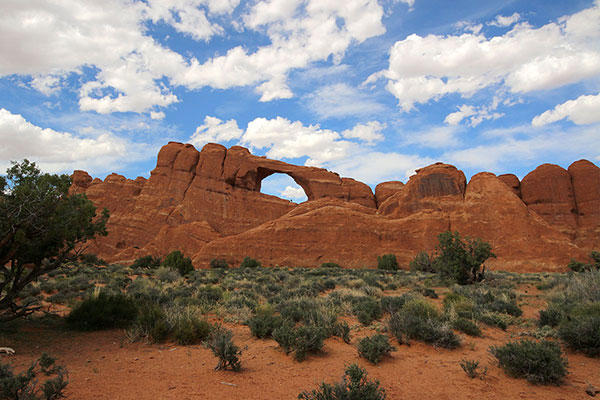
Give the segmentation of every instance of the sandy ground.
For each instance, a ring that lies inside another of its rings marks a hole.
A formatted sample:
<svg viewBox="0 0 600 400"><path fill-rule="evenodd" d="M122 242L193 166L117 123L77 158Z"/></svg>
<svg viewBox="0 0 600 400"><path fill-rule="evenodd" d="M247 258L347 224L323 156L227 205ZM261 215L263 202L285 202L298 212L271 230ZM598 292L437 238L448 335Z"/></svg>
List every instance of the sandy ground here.
<svg viewBox="0 0 600 400"><path fill-rule="evenodd" d="M591 399L585 392L588 383L600 388L600 360L567 351L569 374L562 386L535 386L521 379L510 378L502 371L488 351L489 347L513 340L517 329L512 327L506 332L485 326L483 338L464 337L463 345L458 350L446 350L415 342L410 346L394 344L399 349L376 366L359 357L356 348L358 338L375 333L372 328L360 328L352 331L352 344L347 344L337 337L326 340L322 355L308 355L306 360L300 363L285 355L274 340L253 339L247 326L224 324L234 330L234 340L242 350L242 372L214 371L217 360L208 349L201 346L180 346L173 343L161 344L129 343L123 330L82 333L27 321L17 333L0 335L1 345L13 347L18 354L9 358L4 357L3 362L9 360L17 370L24 369L44 351L57 357L68 369L70 382L66 390L67 399L295 399L302 390L313 389L324 380L330 382L340 380L346 364L357 363L368 370L370 378L379 379L389 399L537 399L558 400ZM469 379L458 363L463 359L476 360L489 369L483 379ZM533 297L524 307L525 317L536 317L540 299Z"/></svg>

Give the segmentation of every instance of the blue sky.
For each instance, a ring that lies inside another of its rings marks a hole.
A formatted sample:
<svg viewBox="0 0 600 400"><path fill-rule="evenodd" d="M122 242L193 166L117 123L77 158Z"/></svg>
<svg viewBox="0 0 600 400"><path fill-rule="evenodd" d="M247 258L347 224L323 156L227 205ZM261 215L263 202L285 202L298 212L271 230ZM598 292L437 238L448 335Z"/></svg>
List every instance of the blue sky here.
<svg viewBox="0 0 600 400"><path fill-rule="evenodd" d="M69 172L81 168L100 178L114 171L130 178L150 175L160 147L170 141L190 142L200 149L207 142L246 146L254 153L297 164L323 167L372 185L389 180L407 180L414 170L440 160L461 168L468 177L480 171L517 174L521 178L538 165L549 162L565 167L580 158L600 162L600 0L455 1L439 0L172 0L1 0L0 7L0 168L3 172L12 160L31 159L47 172ZM264 191L301 202L303 193L288 177L277 174L262 186Z"/></svg>

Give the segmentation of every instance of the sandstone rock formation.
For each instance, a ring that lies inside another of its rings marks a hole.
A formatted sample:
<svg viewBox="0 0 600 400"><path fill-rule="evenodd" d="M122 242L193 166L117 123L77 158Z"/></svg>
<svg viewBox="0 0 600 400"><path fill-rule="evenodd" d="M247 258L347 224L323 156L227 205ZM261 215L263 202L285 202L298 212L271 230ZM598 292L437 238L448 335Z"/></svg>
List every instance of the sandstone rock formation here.
<svg viewBox="0 0 600 400"><path fill-rule="evenodd" d="M72 193L84 193L99 207L107 207L112 214L108 224L109 235L90 243L90 250L109 261L130 262L137 257L149 254L162 256L177 248L192 256L196 267L206 267L212 258L223 258L235 266L246 256L257 258L265 265L316 266L324 262L335 262L346 267L374 267L379 254L394 253L405 267L419 250L434 251L438 233L451 230L489 241L498 257L493 263L494 268L517 271L563 270L571 257L581 259L590 251L598 248L600 233L600 169L586 160L578 161L565 170L557 166L545 164L526 176L521 183L515 175L476 174L468 184L463 173L451 165L438 163L419 170L406 184L396 181L380 183L373 194L368 185L320 168L297 166L252 155L247 149L237 146L228 149L218 144L207 144L199 153L192 145L171 142L162 148L149 179L130 180L114 173L103 180L93 179L83 171L74 171ZM262 180L275 173L287 174L304 189L309 201L298 204L259 192Z"/></svg>

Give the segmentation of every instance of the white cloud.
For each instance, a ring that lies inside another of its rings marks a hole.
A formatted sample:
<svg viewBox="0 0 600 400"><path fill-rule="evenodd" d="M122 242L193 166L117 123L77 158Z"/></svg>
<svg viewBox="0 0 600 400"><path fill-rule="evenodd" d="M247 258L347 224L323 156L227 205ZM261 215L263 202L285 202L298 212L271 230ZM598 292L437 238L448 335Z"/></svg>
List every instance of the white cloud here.
<svg viewBox="0 0 600 400"><path fill-rule="evenodd" d="M495 20L489 23L488 24L488 25L500 27L507 27L512 25L519 21L521 17L519 13L516 12L509 16L505 16L499 15L495 18Z"/></svg>
<svg viewBox="0 0 600 400"><path fill-rule="evenodd" d="M522 165L533 164L539 164L546 162L571 164L574 160L583 158L594 159L600 155L600 135L598 135L598 126L582 127L575 127L565 131L561 129L550 130L546 129L542 130L534 129L529 126L523 126L492 133L484 136L495 137L496 140L479 145L459 150L448 151L441 158L445 161L464 168L472 168L479 171L486 170L496 173L503 173L514 170L515 159Z"/></svg>
<svg viewBox="0 0 600 400"><path fill-rule="evenodd" d="M477 107L466 105L461 105L458 111L448 114L444 121L447 125L454 126L458 125L462 120L467 120L467 126L475 127L485 120L491 120L499 118L504 114L490 111L497 107L497 102L496 102L490 107Z"/></svg>
<svg viewBox="0 0 600 400"><path fill-rule="evenodd" d="M387 88L398 100L400 108L405 111L411 110L416 103L425 103L455 93L467 98L482 89L497 85L499 91L523 93L554 88L600 75L600 2L596 1L593 7L535 29L526 23L517 24L506 34L488 39L482 35L464 33L456 36L429 35L424 37L414 34L394 44L390 51L389 66L387 70L374 74L367 79L366 84L382 77L388 78Z"/></svg>
<svg viewBox="0 0 600 400"><path fill-rule="evenodd" d="M368 144L374 144L374 142L381 141L385 139L384 135L380 132L387 126L377 121L371 121L364 124L359 124L355 125L352 129L345 130L340 133L344 138L351 139L358 139L367 143Z"/></svg>
<svg viewBox="0 0 600 400"><path fill-rule="evenodd" d="M195 132L189 140L189 142L201 148L205 144L211 142L222 142L240 138L243 132L238 126L236 121L232 119L228 121L223 121L218 118L210 116L205 116L204 124L197 127Z"/></svg>
<svg viewBox="0 0 600 400"><path fill-rule="evenodd" d="M570 100L564 103L558 105L552 110L548 110L532 119L532 125L537 126L543 126L566 118L578 125L590 124L600 122L600 94L596 95L583 95L574 100Z"/></svg>
<svg viewBox="0 0 600 400"><path fill-rule="evenodd" d="M407 178L414 174L416 169L432 164L436 161L432 158L409 154L403 154L395 152L362 152L347 158L328 164L328 168L338 173L343 176L348 176L371 185L390 180L401 180L406 182Z"/></svg>
<svg viewBox="0 0 600 400"><path fill-rule="evenodd" d="M416 145L422 147L436 149L441 149L455 147L460 143L459 138L457 137L460 132L459 128L455 126L436 126L434 127L430 127L421 131L413 132L409 134L404 134L402 137L402 143L406 145Z"/></svg>
<svg viewBox="0 0 600 400"><path fill-rule="evenodd" d="M10 164L11 160L19 161L25 158L35 162L46 172L71 172L75 169L86 169L90 171L106 172L116 167L123 165L123 159L132 160L139 159L140 155L136 152L131 144L125 140L108 133L97 134L92 137L79 136L71 133L57 131L37 126L27 121L20 114L13 114L8 110L0 108L0 140L3 144L0 148L0 170L4 171Z"/></svg>
<svg viewBox="0 0 600 400"><path fill-rule="evenodd" d="M344 83L338 83L321 87L305 97L306 102L309 109L323 119L334 118L341 118L351 116L366 116L375 114L384 111L385 107L367 95L356 89Z"/></svg>
<svg viewBox="0 0 600 400"><path fill-rule="evenodd" d="M156 120L161 120L165 118L166 116L166 114L165 113L161 111L157 112L155 111L151 111L150 114L151 119Z"/></svg>
<svg viewBox="0 0 600 400"><path fill-rule="evenodd" d="M305 199L306 195L304 191L301 187L298 187L286 186L284 190L280 192L281 197L294 200Z"/></svg>

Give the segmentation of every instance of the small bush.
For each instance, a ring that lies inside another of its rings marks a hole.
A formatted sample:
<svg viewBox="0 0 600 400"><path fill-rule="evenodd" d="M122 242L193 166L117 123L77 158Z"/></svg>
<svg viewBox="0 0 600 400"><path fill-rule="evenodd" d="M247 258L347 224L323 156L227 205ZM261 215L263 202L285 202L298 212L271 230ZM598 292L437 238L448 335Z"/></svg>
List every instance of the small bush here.
<svg viewBox="0 0 600 400"><path fill-rule="evenodd" d="M430 256L427 252L421 250L409 264L410 270L414 272L424 272L433 273L437 272Z"/></svg>
<svg viewBox="0 0 600 400"><path fill-rule="evenodd" d="M396 313L392 314L389 321L389 327L390 331L397 339L399 343L408 342L409 339L421 340L432 345L452 349L460 346L460 339L452 330L449 323L445 322L436 308L425 300L415 299L406 303L402 309Z"/></svg>
<svg viewBox="0 0 600 400"><path fill-rule="evenodd" d="M388 336L380 334L375 334L375 335L361 339L358 345L358 350L359 356L363 357L373 364L378 364L383 357L389 355L391 351L397 350L390 344Z"/></svg>
<svg viewBox="0 0 600 400"><path fill-rule="evenodd" d="M398 270L398 263L395 255L393 254L385 254L381 256L378 256L377 259L378 264L377 268L381 270L394 271Z"/></svg>
<svg viewBox="0 0 600 400"><path fill-rule="evenodd" d="M457 330L470 336L482 337L482 333L480 329L476 323L471 320L459 317L452 322L453 329Z"/></svg>
<svg viewBox="0 0 600 400"><path fill-rule="evenodd" d="M295 334L295 338L293 346L294 354L294 358L298 361L303 361L308 353L317 353L323 346L326 335L322 328L320 327L309 325L297 327Z"/></svg>
<svg viewBox="0 0 600 400"><path fill-rule="evenodd" d="M159 304L153 303L144 303L139 308L139 312L132 327L127 333L131 340L150 339L154 342L161 342L165 341L170 333L171 329L167 322L165 313L163 309Z"/></svg>
<svg viewBox="0 0 600 400"><path fill-rule="evenodd" d="M212 259L210 262L210 267L214 269L224 268L228 268L229 265L228 264L226 260L222 259Z"/></svg>
<svg viewBox="0 0 600 400"><path fill-rule="evenodd" d="M274 329L272 333L273 338L284 350L288 355L293 349L296 336L296 332L292 321L286 320L279 327Z"/></svg>
<svg viewBox="0 0 600 400"><path fill-rule="evenodd" d="M358 321L362 324L366 326L371 324L375 320L379 320L382 316L382 311L380 303L376 300L370 297L362 297L357 300L353 306L353 312L357 317Z"/></svg>
<svg viewBox="0 0 600 400"><path fill-rule="evenodd" d="M326 263L322 263L320 267L323 268L330 268L341 269L341 266L335 263L331 262L324 262Z"/></svg>
<svg viewBox="0 0 600 400"><path fill-rule="evenodd" d="M104 329L119 328L125 327L133 321L138 312L136 304L128 297L122 294L110 295L105 292L100 292L97 297L91 297L85 300L73 309L69 314L66 319L67 324L74 329L87 331Z"/></svg>
<svg viewBox="0 0 600 400"><path fill-rule="evenodd" d="M230 368L234 371L239 371L241 368L241 362L239 358L241 355L241 351L234 343L232 339L233 335L232 331L225 328L219 325L217 325L213 330L209 341L208 346L213 353L219 360L215 370L223 370Z"/></svg>
<svg viewBox="0 0 600 400"><path fill-rule="evenodd" d="M409 294L405 294L401 296L388 296L382 297L380 301L382 310L390 314L394 313L401 309L406 302L411 300L415 297Z"/></svg>
<svg viewBox="0 0 600 400"><path fill-rule="evenodd" d="M522 340L515 342L509 342L500 347L494 346L490 348L490 352L497 358L500 366L510 375L514 377L523 378L532 383L539 384L550 384L559 385L564 377L567 373L567 361L563 356L559 344L544 340L539 342L528 340Z"/></svg>
<svg viewBox="0 0 600 400"><path fill-rule="evenodd" d="M106 261L98 257L96 254L92 253L85 253L79 255L79 260L84 263L95 265L107 265Z"/></svg>
<svg viewBox="0 0 600 400"><path fill-rule="evenodd" d="M156 269L160 266L161 262L161 261L160 257L156 257L149 255L141 257L140 257L135 260L131 266L132 269L136 269L140 268L147 269Z"/></svg>
<svg viewBox="0 0 600 400"><path fill-rule="evenodd" d="M262 266L260 262L257 260L247 256L243 259L241 264L240 267L243 268L259 268Z"/></svg>
<svg viewBox="0 0 600 400"><path fill-rule="evenodd" d="M318 389L310 391L303 391L298 395L298 399L305 400L386 400L385 390L379 387L379 381L370 381L367 377L367 372L356 364L352 364L346 368L346 370L341 382L333 384L322 383Z"/></svg>
<svg viewBox="0 0 600 400"><path fill-rule="evenodd" d="M539 310L539 319L538 323L540 327L546 326L553 327L558 326L564 316L564 311L558 307L550 304L546 310Z"/></svg>
<svg viewBox="0 0 600 400"><path fill-rule="evenodd" d="M248 320L248 325L250 328L252 335L258 338L264 338L271 337L273 331L283 324L283 318L275 315L271 307L260 307L256 309L256 314Z"/></svg>
<svg viewBox="0 0 600 400"><path fill-rule="evenodd" d="M6 364L0 363L0 399L31 400L53 400L65 397L63 391L69 383L67 369L63 366L55 365L56 359L45 353L25 371L17 375L15 375L10 364ZM41 386L37 386L39 382L37 377L41 375L47 377L57 375L53 378L47 378Z"/></svg>
<svg viewBox="0 0 600 400"><path fill-rule="evenodd" d="M467 360L463 359L459 364L469 378L473 379L479 376L482 378L486 375L487 371L487 367L480 372L478 370L479 366L479 362L475 360Z"/></svg>
<svg viewBox="0 0 600 400"><path fill-rule="evenodd" d="M571 348L582 352L591 357L600 357L600 303L594 303L575 307L561 322L559 326L558 333L559 337Z"/></svg>
<svg viewBox="0 0 600 400"><path fill-rule="evenodd" d="M194 269L192 262L190 258L185 256L181 251L175 250L168 254L163 261L161 265L169 268L173 270L177 270L182 277L193 271Z"/></svg>
<svg viewBox="0 0 600 400"><path fill-rule="evenodd" d="M179 345L187 345L194 344L207 339L211 331L211 327L208 321L204 319L201 319L192 312L185 310L179 314L175 320L172 329L174 338Z"/></svg>

